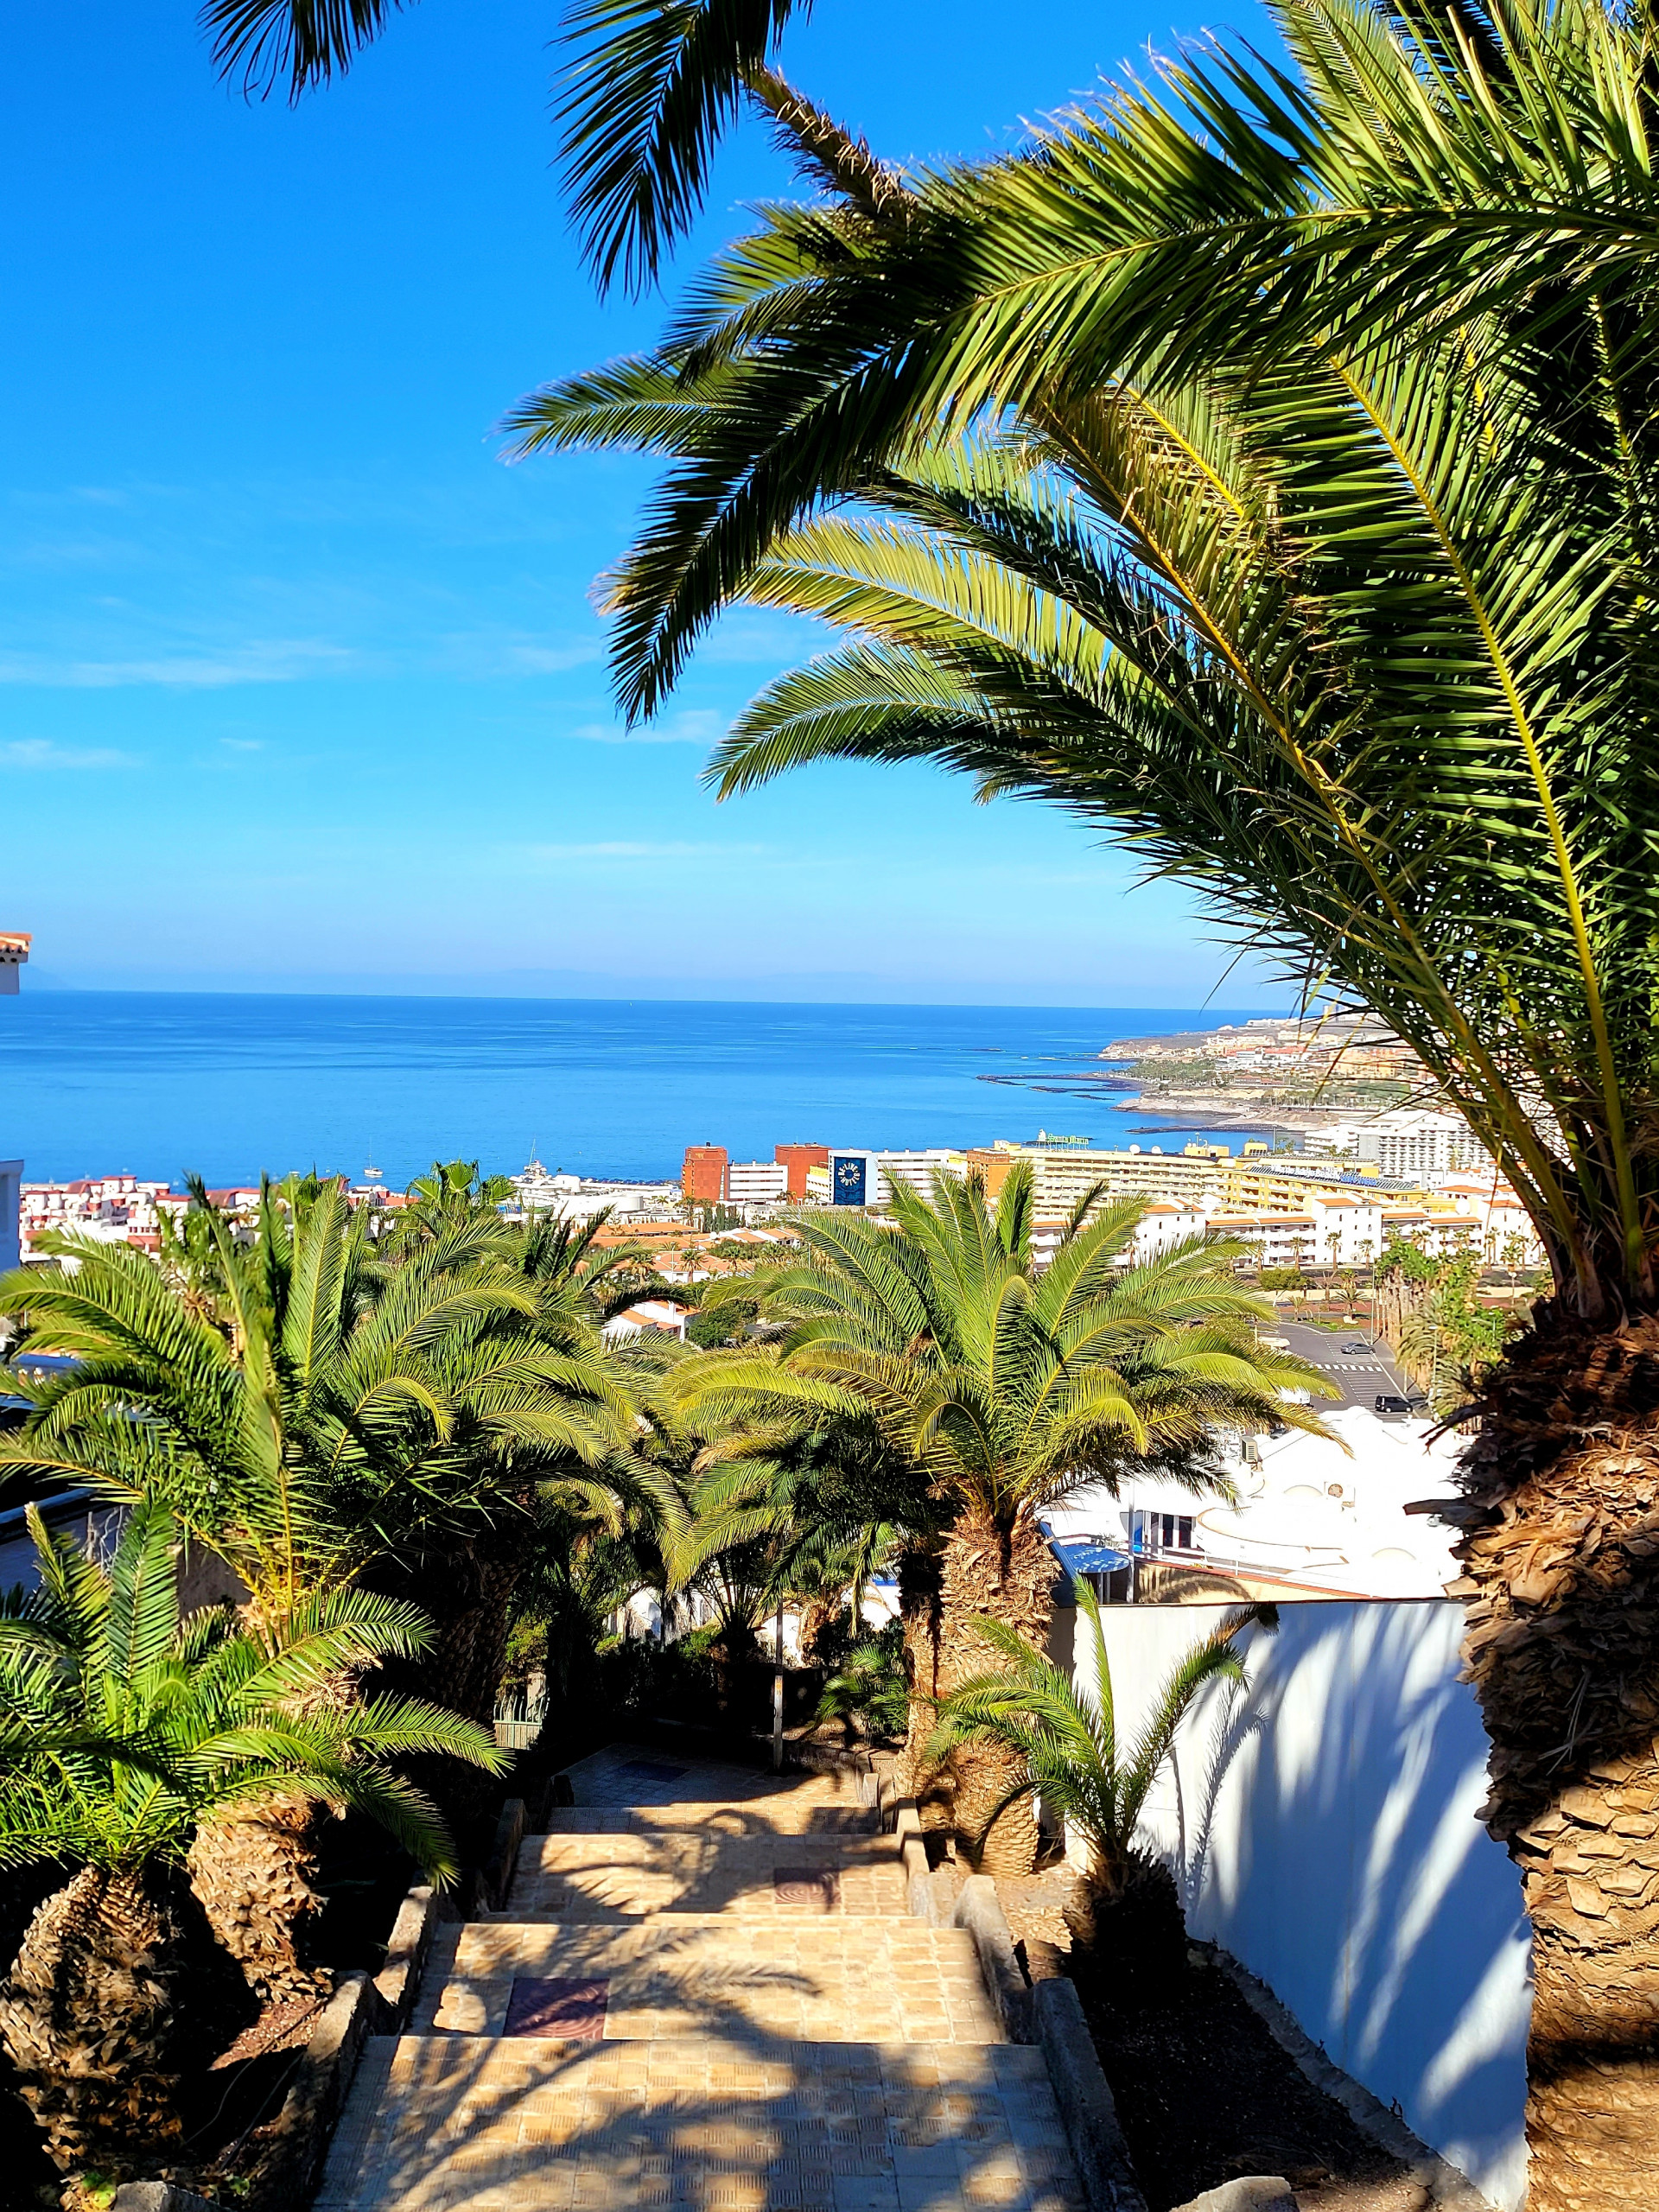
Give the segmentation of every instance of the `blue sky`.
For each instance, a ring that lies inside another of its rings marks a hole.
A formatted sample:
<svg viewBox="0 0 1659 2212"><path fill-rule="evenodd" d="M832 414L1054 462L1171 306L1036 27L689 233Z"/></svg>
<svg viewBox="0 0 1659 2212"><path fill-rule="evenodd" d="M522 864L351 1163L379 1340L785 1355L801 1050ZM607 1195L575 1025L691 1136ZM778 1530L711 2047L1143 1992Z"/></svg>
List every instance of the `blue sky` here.
<svg viewBox="0 0 1659 2212"><path fill-rule="evenodd" d="M720 808L697 785L706 745L752 690L800 652L808 634L777 617L734 618L705 650L650 741L625 739L608 697L592 581L625 543L647 472L629 460L575 456L504 467L490 427L524 390L648 339L661 303L596 305L564 231L549 117L554 0L424 0L347 78L302 106L250 105L215 85L187 0L18 11L8 34L0 143L7 345L0 355L0 924L36 931L35 983L1192 1006L1229 966L1169 887L1136 887L1135 863L1050 810L974 804L965 786L925 772L824 768ZM785 67L893 158L990 149L1122 61L1202 22L1119 5L827 0L785 48ZM704 238L737 228L742 200L783 188L783 168L753 129L721 162ZM1260 10L1235 0L1220 21L1262 39ZM1255 986L1236 972L1220 995L1238 1007Z"/></svg>

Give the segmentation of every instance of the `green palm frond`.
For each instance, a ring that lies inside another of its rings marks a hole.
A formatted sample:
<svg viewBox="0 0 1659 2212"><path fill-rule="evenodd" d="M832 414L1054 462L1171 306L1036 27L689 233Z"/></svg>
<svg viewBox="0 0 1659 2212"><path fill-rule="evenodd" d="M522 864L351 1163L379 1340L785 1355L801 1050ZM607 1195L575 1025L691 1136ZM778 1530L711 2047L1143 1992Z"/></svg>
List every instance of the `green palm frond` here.
<svg viewBox="0 0 1659 2212"><path fill-rule="evenodd" d="M620 272L636 288L652 280L667 247L687 229L699 207L714 148L742 106L752 79L764 68L779 33L792 10L793 0L580 0L568 16L564 36L571 50L561 113L566 179L586 255L603 289Z"/></svg>
<svg viewBox="0 0 1659 2212"><path fill-rule="evenodd" d="M342 1669L407 1656L423 1646L429 1627L414 1610L354 1589L312 1593L285 1623L256 1635L226 1608L181 1620L179 1602L180 1526L165 1507L150 1501L133 1509L107 1567L88 1549L48 1540L37 1512L29 1516L43 1573L41 1593L10 1606L0 1633L0 1865L16 1866L49 1858L120 1870L156 1854L182 1856L197 1826L283 1797L314 1798L376 1817L435 1875L453 1870L454 1852L434 1809L393 1772L390 1762L412 1753L452 1758L498 1772L504 1762L486 1732L452 1713L396 1695L355 1701L315 1698L315 1692L337 1687Z"/></svg>
<svg viewBox="0 0 1659 2212"><path fill-rule="evenodd" d="M200 15L202 26L212 40L213 61L224 77L239 79L249 92L267 93L282 84L294 100L310 87L346 72L356 55L376 38L404 0L206 0Z"/></svg>
<svg viewBox="0 0 1659 2212"><path fill-rule="evenodd" d="M1228 1259L1200 1243L1136 1264L1127 1256L1142 1208L1139 1202L1111 1203L1067 1241L1044 1275L1034 1272L1028 1242L1029 1166L1013 1168L995 1212L976 1185L944 1177L932 1202L902 1186L894 1195L895 1230L865 1220L804 1219L807 1262L770 1280L766 1310L788 1329L776 1350L706 1355L680 1368L669 1388L684 1418L721 1424L735 1439L765 1431L772 1457L788 1432L863 1421L874 1427L897 1468L910 1467L951 1510L985 1512L1001 1526L1086 1486L1115 1490L1137 1468L1214 1486L1214 1434L1264 1429L1292 1417L1319 1432L1317 1416L1283 1398L1287 1389L1331 1395L1331 1384L1306 1364L1262 1351L1255 1339L1266 1309L1233 1280Z"/></svg>
<svg viewBox="0 0 1659 2212"><path fill-rule="evenodd" d="M1245 1678L1236 1642L1247 1626L1275 1624L1271 1607L1248 1607L1229 1614L1178 1662L1159 1689L1132 1744L1120 1745L1106 1640L1098 1600L1085 1580L1072 1585L1084 1640L1077 1672L1060 1670L1005 1624L988 1618L975 1625L1001 1664L962 1683L938 1702L936 1724L924 1756L938 1763L959 1746L977 1740L994 1740L1015 1755L1022 1767L997 1813L1024 1798L1039 1796L1053 1815L1080 1830L1090 1847L1096 1878L1111 1887L1122 1876L1151 1786L1171 1753L1179 1728L1205 1683L1219 1679L1242 1682Z"/></svg>
<svg viewBox="0 0 1659 2212"><path fill-rule="evenodd" d="M193 1212L214 1256L213 1297L204 1304L185 1281L134 1249L66 1241L73 1274L32 1267L0 1285L0 1304L27 1315L29 1332L77 1356L75 1368L36 1389L29 1421L0 1439L0 1472L69 1478L114 1500L163 1502L194 1540L219 1551L245 1582L264 1619L296 1615L308 1592L351 1583L376 1552L411 1549L489 1526L538 1482L569 1480L565 1500L617 1528L625 1511L607 1476L634 1421L632 1399L604 1350L583 1285L595 1268L587 1238L521 1232L501 1221L498 1190L467 1161L436 1165L389 1256L375 1253L336 1183L311 1179L264 1187L257 1240L241 1246L197 1183Z"/></svg>
<svg viewBox="0 0 1659 2212"><path fill-rule="evenodd" d="M929 760L971 775L982 795L1041 797L1131 840L1149 866L1191 886L1225 934L1383 1016L1410 1044L1518 1190L1550 1252L1559 1288L1588 1317L1659 1294L1659 1111L1650 1013L1659 957L1659 811L1645 768L1656 715L1646 617L1659 563L1649 496L1659 202L1643 122L1648 22L1586 0L1444 25L1341 0L1281 14L1292 71L1213 46L1076 110L1014 156L908 181L905 221L860 228L852 209L767 211L755 235L721 255L655 355L547 404L570 439L657 445L673 467L613 588L620 689L631 714L655 711L707 621L738 600L812 614L842 633L834 648L766 689L716 753L711 773L728 794L810 760Z"/></svg>

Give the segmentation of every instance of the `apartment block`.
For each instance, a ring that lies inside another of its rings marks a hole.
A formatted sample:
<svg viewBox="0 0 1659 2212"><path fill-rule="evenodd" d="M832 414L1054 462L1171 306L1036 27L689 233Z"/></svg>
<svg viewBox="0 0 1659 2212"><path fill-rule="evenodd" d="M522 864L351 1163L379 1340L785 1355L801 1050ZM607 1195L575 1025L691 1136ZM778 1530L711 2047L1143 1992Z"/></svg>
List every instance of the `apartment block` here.
<svg viewBox="0 0 1659 2212"><path fill-rule="evenodd" d="M683 1198L687 1204L719 1204L726 1202L728 1155L725 1147L707 1144L687 1147L683 1158L681 1182Z"/></svg>
<svg viewBox="0 0 1659 2212"><path fill-rule="evenodd" d="M774 1162L783 1166L786 1172L786 1196L797 1203L805 1202L808 1195L807 1179L810 1167L828 1166L829 1150L826 1146L798 1142L780 1144L774 1147Z"/></svg>
<svg viewBox="0 0 1659 2212"><path fill-rule="evenodd" d="M782 1203L789 1195L789 1166L782 1160L730 1162L726 1169L726 1198L731 1205L760 1205Z"/></svg>

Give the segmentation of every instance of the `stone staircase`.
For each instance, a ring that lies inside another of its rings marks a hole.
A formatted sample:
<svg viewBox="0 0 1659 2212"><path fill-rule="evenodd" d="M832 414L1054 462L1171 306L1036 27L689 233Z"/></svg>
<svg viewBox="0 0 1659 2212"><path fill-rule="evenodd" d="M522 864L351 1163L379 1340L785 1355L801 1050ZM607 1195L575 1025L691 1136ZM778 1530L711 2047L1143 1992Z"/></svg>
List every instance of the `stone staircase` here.
<svg viewBox="0 0 1659 2212"><path fill-rule="evenodd" d="M1006 2043L969 1934L909 1917L896 1840L880 1835L850 1776L783 1780L613 1749L570 1770L577 1802L554 1814L551 1832L525 1838L505 1909L440 1933L408 2034L367 2044L316 2200L318 2212L615 2212L632 2206L732 2212L1084 2212L1041 2051Z"/></svg>

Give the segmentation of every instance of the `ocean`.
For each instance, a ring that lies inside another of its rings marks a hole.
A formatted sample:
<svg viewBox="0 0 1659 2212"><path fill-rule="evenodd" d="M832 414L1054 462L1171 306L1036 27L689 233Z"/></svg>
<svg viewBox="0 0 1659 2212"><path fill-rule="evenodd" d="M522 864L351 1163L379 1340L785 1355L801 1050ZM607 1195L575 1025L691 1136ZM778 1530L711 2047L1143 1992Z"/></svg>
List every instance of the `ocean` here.
<svg viewBox="0 0 1659 2212"><path fill-rule="evenodd" d="M30 1180L124 1172L179 1183L188 1170L219 1185L312 1167L358 1178L371 1161L399 1187L437 1158L476 1158L486 1172L518 1170L534 1154L550 1170L632 1178L675 1176L687 1142L723 1143L734 1159L771 1158L774 1143L796 1140L878 1147L961 1147L1050 1131L1111 1145L1136 1141L1178 1145L1195 1135L1237 1146L1249 1132L1199 1132L1149 1113L1123 1112L1097 1077L1101 1049L1118 1037L1169 1033L1249 1018L1229 1011L804 1005L615 1001L30 991L26 973L19 996L0 1000L0 1157L23 1156Z"/></svg>

